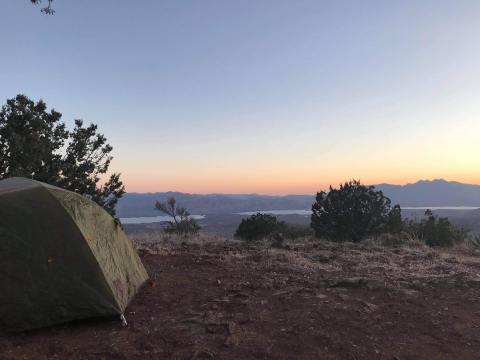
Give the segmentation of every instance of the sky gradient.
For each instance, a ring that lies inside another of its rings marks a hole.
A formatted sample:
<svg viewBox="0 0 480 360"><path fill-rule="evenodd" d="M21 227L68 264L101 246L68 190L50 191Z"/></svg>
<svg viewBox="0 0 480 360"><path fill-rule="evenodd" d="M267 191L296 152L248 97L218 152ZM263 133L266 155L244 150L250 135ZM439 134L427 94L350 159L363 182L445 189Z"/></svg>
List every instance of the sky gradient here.
<svg viewBox="0 0 480 360"><path fill-rule="evenodd" d="M27 0L4 0L0 12L0 30L4 39L0 54L0 103L21 92L36 100L43 98L48 105L63 113L63 120L70 126L76 118L96 123L114 148L112 170L121 172L128 191L164 191L286 194L291 193L310 193L353 178L369 183L387 182L401 184L422 179L442 178L480 184L480 1L306 1L298 0L182 1L54 0L55 16L45 16Z"/></svg>

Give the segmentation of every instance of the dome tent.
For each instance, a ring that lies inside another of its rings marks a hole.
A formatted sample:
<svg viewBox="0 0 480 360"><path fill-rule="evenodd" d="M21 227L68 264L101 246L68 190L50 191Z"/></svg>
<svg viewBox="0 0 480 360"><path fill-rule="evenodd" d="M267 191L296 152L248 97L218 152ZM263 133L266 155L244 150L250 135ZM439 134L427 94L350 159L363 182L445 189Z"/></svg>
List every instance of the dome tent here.
<svg viewBox="0 0 480 360"><path fill-rule="evenodd" d="M36 181L23 178L10 178L0 181L0 332L21 331L84 318L119 315L123 313L131 299L148 278L146 271L132 244L119 225L101 206L78 194Z"/></svg>

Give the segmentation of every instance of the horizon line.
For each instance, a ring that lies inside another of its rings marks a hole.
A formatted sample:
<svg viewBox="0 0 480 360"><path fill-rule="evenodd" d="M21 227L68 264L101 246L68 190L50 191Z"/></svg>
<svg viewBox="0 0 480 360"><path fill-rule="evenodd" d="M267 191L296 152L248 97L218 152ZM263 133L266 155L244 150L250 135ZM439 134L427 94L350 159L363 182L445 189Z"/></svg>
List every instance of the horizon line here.
<svg viewBox="0 0 480 360"><path fill-rule="evenodd" d="M150 194L169 193L173 193L191 195L201 195L206 196L211 195L234 196L265 196L276 197L299 196L316 196L316 191L314 194L302 193L287 193L269 194L253 192L188 192L173 190L169 190L165 191L139 191L125 192L128 194ZM379 183L371 185L369 184L364 184L367 186L397 186L404 187L409 185L413 185L424 182L430 182L428 183L438 182L442 182L451 183L474 186L480 186L480 184L468 183L464 183L459 181L453 180L447 180L443 178L436 178L432 179L420 179L414 182L407 182L402 184L384 183ZM342 184L346 182L342 182Z"/></svg>

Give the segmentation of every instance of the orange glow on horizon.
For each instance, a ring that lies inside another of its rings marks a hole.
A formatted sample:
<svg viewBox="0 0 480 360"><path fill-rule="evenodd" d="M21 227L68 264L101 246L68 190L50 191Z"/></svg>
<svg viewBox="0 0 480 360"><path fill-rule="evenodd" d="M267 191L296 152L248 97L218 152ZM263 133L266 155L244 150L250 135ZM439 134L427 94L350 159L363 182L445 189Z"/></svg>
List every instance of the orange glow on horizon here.
<svg viewBox="0 0 480 360"><path fill-rule="evenodd" d="M374 178L350 177L328 181L303 181L299 179L290 182L279 179L258 179L236 180L226 179L214 181L203 181L191 182L180 179L171 182L154 180L148 181L136 178L124 178L124 183L126 184L127 192L162 192L173 191L186 193L203 194L219 193L230 194L253 194L251 193L270 195L309 194L314 194L319 191L328 189L330 185L337 188L340 184L352 179L358 179L365 184L377 184L386 183L394 185L404 185L422 180L426 180L443 179L447 181L455 181L463 183L474 184L480 185L480 174L469 174L461 177L447 176L411 177Z"/></svg>
<svg viewBox="0 0 480 360"><path fill-rule="evenodd" d="M208 193L223 193L240 194L251 193L277 195L296 194L314 194L331 186L336 187L348 180L356 179L365 184L376 184L385 183L403 185L421 180L442 179L472 184L480 184L480 158L477 154L478 142L477 136L480 126L473 116L461 126L445 128L433 136L419 132L397 137L386 138L381 142L364 141L355 143L355 139L323 147L316 143L300 143L288 147L282 142L270 148L265 145L258 150L229 147L222 151L223 147L217 147L215 142L204 144L205 148L190 150L176 157L160 152L150 152L146 154L119 154L112 169L121 169L122 177L128 192L157 192L174 191L203 194Z"/></svg>

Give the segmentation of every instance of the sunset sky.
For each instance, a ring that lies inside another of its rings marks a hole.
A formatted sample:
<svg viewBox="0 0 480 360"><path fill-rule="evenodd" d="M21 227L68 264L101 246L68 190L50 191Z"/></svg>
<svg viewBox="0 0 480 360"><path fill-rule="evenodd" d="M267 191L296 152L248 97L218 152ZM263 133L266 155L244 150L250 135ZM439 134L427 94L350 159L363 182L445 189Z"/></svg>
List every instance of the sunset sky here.
<svg viewBox="0 0 480 360"><path fill-rule="evenodd" d="M243 0L193 1L54 0L55 16L45 16L27 0L3 0L0 7L0 30L3 40L0 52L0 103L21 92L36 100L41 98L64 115L63 120L71 125L76 117L96 123L114 148L112 170L121 172L129 192L174 190L201 193L263 193L267 194L310 193L352 178L368 183L386 182L400 184L423 179L441 178L480 184L480 1L397 1Z"/></svg>

